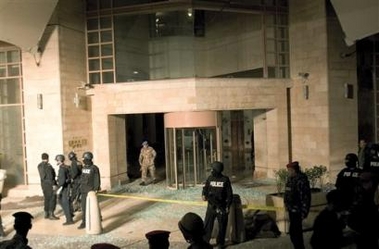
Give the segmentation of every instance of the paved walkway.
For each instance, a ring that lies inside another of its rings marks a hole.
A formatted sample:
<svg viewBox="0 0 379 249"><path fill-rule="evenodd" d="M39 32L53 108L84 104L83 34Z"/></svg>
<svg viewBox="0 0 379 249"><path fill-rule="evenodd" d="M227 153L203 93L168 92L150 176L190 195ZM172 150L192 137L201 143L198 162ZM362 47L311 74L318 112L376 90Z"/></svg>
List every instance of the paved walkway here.
<svg viewBox="0 0 379 249"><path fill-rule="evenodd" d="M92 244L103 242L112 243L122 248L131 248L142 249L148 247L144 234L152 230L166 230L171 231L170 238L170 249L186 249L188 245L184 240L177 224L181 217L187 212L195 212L204 218L205 212L205 202L201 202L201 187L176 190L167 189L163 182L143 187L139 186L139 180L118 187L105 195L98 195L101 211L103 232L98 235L87 234L85 230L78 230L77 227L80 222L81 214L77 213L75 217L76 224L69 226L63 226L64 218L62 211L58 205L56 214L60 216L60 220L56 221L47 220L43 218L43 200L41 196L34 196L20 199L7 197L3 199L1 214L7 235L4 239L8 239L14 235L12 213L19 211L28 211L34 215L33 227L28 236L31 248L62 248L66 249L89 248ZM274 192L275 188L272 182L261 181L242 181L233 185L234 193L239 194L243 204L251 206L264 206L265 194ZM239 244L227 246L229 248L253 248L258 249L279 248L283 249L292 247L288 236L284 235L279 238L269 239L257 239ZM307 242L310 235L306 232L305 237Z"/></svg>

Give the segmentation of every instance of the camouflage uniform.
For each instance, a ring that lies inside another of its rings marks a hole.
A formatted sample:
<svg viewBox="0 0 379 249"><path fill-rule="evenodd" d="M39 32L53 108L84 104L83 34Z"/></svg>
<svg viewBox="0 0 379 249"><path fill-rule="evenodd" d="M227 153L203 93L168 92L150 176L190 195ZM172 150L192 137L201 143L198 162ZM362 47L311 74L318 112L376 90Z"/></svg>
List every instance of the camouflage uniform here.
<svg viewBox="0 0 379 249"><path fill-rule="evenodd" d="M154 163L156 155L156 151L151 147L147 145L145 148L145 146L141 148L140 154L139 157L139 163L141 167L141 174L142 182L145 183L147 179L147 172L149 171L154 182L156 180L155 173L155 167Z"/></svg>

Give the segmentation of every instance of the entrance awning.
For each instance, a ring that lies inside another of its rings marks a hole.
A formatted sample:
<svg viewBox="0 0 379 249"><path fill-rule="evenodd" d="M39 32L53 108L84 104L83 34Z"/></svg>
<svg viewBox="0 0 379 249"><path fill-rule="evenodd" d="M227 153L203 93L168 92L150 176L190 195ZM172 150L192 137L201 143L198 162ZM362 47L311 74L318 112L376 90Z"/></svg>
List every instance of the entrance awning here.
<svg viewBox="0 0 379 249"><path fill-rule="evenodd" d="M341 25L343 30L345 34L345 41L347 45L353 45L355 41L370 36L374 34L379 33L379 0L330 0L336 12Z"/></svg>
<svg viewBox="0 0 379 249"><path fill-rule="evenodd" d="M38 43L53 12L57 4L58 0L0 0L0 40L10 43L19 47L24 51L28 51L33 53L37 51Z"/></svg>

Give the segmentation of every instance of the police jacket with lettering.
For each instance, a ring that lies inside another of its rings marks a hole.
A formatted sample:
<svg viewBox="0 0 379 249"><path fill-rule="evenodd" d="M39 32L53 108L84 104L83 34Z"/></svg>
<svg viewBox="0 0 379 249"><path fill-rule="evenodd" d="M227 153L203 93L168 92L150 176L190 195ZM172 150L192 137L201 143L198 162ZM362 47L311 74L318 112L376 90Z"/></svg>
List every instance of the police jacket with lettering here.
<svg viewBox="0 0 379 249"><path fill-rule="evenodd" d="M54 169L50 163L43 161L38 165L38 169L40 177L41 183L43 185L47 185L51 186L56 185L56 174Z"/></svg>
<svg viewBox="0 0 379 249"><path fill-rule="evenodd" d="M204 186L203 189L202 194L206 199L210 205L211 205L215 208L229 208L232 202L233 194L231 183L229 177L220 174L218 175L210 175L206 181Z"/></svg>
<svg viewBox="0 0 379 249"><path fill-rule="evenodd" d="M370 159L369 168L367 170L377 175L378 177L379 173L379 157L375 156Z"/></svg>
<svg viewBox="0 0 379 249"><path fill-rule="evenodd" d="M359 184L359 177L362 171L360 168L352 167L348 167L343 169L338 173L335 185L337 189L341 191L342 194L347 195L353 195L356 191L356 189Z"/></svg>
<svg viewBox="0 0 379 249"><path fill-rule="evenodd" d="M301 213L304 218L308 215L310 207L311 201L311 194L309 181L306 175L302 172L298 172L296 175L288 177L285 187L284 201L286 209L291 212Z"/></svg>
<svg viewBox="0 0 379 249"><path fill-rule="evenodd" d="M80 191L83 193L87 193L90 191L96 191L100 190L100 177L99 168L95 165L91 164L93 165L84 165L80 179Z"/></svg>

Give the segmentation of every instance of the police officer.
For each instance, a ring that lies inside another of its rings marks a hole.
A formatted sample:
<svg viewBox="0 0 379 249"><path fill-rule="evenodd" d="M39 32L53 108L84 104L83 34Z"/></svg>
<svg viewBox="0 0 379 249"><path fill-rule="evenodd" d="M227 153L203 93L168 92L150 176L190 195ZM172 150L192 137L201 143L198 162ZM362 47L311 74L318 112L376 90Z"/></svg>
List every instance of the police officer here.
<svg viewBox="0 0 379 249"><path fill-rule="evenodd" d="M193 249L198 248L207 249L211 249L213 248L209 243L205 241L203 237L205 233L203 220L200 216L194 213L190 212L187 212L181 219L178 223L178 226L182 234L185 239L190 245L187 249Z"/></svg>
<svg viewBox="0 0 379 249"><path fill-rule="evenodd" d="M40 177L41 185L43 191L44 199L44 208L45 214L44 218L47 219L55 220L60 219L54 215L54 213L56 206L56 192L57 188L56 175L55 171L51 164L49 162L49 155L46 153L41 154L42 162L38 164L38 169Z"/></svg>
<svg viewBox="0 0 379 249"><path fill-rule="evenodd" d="M99 168L95 165L93 163L93 154L90 152L84 152L82 158L83 156L83 166L82 173L80 177L80 187L81 199L82 217L82 221L78 228L79 229L84 229L86 226L86 222L85 224L86 218L85 216L86 212L86 202L87 196L90 191L94 191L96 192L101 189L100 188L100 175Z"/></svg>
<svg viewBox="0 0 379 249"><path fill-rule="evenodd" d="M71 187L71 198L73 207L73 211L78 211L81 209L80 206L80 176L82 172L82 165L77 158L77 156L72 150L68 155L68 157L71 162L70 170L71 180L72 178Z"/></svg>
<svg viewBox="0 0 379 249"><path fill-rule="evenodd" d="M340 171L337 175L337 177L335 185L338 190L340 190L341 196L341 205L343 210L349 211L352 206L354 200L357 192L357 189L360 183L359 178L362 171L358 166L358 158L356 154L352 153L348 153L345 157L345 168Z"/></svg>
<svg viewBox="0 0 379 249"><path fill-rule="evenodd" d="M55 159L59 168L58 173L58 190L57 192L59 201L65 216L66 220L66 222L62 224L65 225L69 225L74 224L73 218L71 210L71 201L70 197L71 183L71 178L69 168L70 167L64 164L65 159L64 155L58 154Z"/></svg>
<svg viewBox="0 0 379 249"><path fill-rule="evenodd" d="M15 217L14 224L14 226L13 226L16 232L12 239L0 242L0 248L17 248L30 249L32 248L28 246L28 242L27 235L29 231L32 227L32 221L33 217L30 213L26 212L17 212L12 215Z"/></svg>
<svg viewBox="0 0 379 249"><path fill-rule="evenodd" d="M211 174L207 179L203 188L202 195L202 199L208 202L205 219L205 235L204 237L205 241L209 243L212 233L214 224L214 220L217 218L219 226L218 234L216 240L218 248L224 248L227 225L229 210L230 206L232 202L233 194L231 183L229 177L222 174L224 167L223 163L218 161L214 161L211 166L212 169Z"/></svg>

